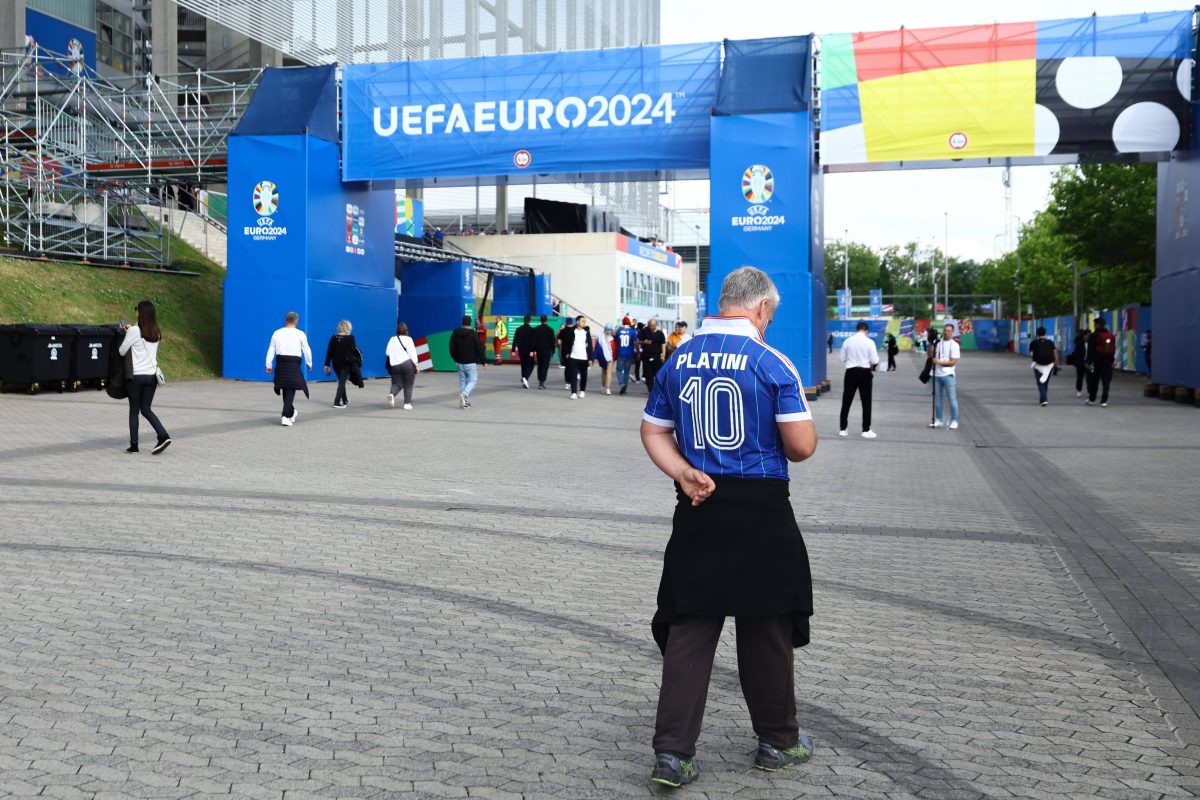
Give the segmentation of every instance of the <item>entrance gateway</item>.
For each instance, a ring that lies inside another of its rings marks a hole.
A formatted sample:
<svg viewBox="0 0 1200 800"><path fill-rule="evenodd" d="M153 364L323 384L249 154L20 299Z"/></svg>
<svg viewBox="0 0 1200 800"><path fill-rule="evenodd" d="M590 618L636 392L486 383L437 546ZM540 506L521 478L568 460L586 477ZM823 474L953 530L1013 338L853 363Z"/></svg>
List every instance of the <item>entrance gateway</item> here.
<svg viewBox="0 0 1200 800"><path fill-rule="evenodd" d="M1200 122L1200 104L1194 103L1197 13L1189 11L1031 22L399 63L348 65L342 68L340 123L334 66L269 71L229 142L229 268L225 291L224 377L262 381L262 346L287 310L297 310L310 332L332 330L340 318L352 318L368 376L382 375L383 347L395 327L398 308L393 240L397 214L394 189L597 180L710 179L712 303L725 274L746 263L769 272L783 295L768 341L793 361L807 388L825 380L826 287L823 264L821 192L825 172L943 166L1062 164L1101 159L1159 162L1158 277L1154 284L1156 381L1200 388L1200 359L1191 353L1200 325L1200 201L1200 156L1193 155L1193 131ZM402 286L398 309L419 338L451 329L474 304L470 269L416 267L417 294Z"/></svg>

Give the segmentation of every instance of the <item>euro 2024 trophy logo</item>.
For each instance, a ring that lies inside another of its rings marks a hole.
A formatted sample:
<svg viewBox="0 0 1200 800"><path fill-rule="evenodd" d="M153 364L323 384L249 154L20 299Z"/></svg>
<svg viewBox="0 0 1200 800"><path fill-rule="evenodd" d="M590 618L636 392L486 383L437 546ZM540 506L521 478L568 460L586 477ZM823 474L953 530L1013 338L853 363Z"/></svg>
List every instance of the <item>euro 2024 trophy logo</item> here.
<svg viewBox="0 0 1200 800"><path fill-rule="evenodd" d="M742 175L742 193L745 199L752 204L747 209L746 216L734 216L731 220L731 226L740 228L745 232L753 232L772 231L776 225L786 224L784 215L771 215L768 205L775 192L775 177L767 165L755 164L746 168Z"/></svg>
<svg viewBox="0 0 1200 800"><path fill-rule="evenodd" d="M279 196L278 187L273 182L265 180L255 185L253 193L253 206L255 211L259 216L256 225L243 227L244 235L249 236L256 241L273 241L282 236L286 236L287 230L285 226L278 226L272 218L279 205Z"/></svg>

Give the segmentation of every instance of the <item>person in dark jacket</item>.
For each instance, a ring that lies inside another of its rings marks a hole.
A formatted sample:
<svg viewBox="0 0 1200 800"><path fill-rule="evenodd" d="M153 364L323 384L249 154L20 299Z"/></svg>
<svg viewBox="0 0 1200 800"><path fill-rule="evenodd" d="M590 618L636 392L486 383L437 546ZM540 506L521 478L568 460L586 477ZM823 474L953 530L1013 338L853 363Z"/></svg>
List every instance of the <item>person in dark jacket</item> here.
<svg viewBox="0 0 1200 800"><path fill-rule="evenodd" d="M529 378L533 371L535 360L535 349L534 345L535 333L530 323L531 317L526 315L521 326L514 332L511 350L518 356L521 366L521 381L524 388L529 389Z"/></svg>
<svg viewBox="0 0 1200 800"><path fill-rule="evenodd" d="M460 391L459 396L460 408L471 408L469 397L477 382L479 365L486 365L486 354L484 345L477 332L472 326L470 316L462 316L461 326L452 333L449 344L450 355L457 364L460 382Z"/></svg>
<svg viewBox="0 0 1200 800"><path fill-rule="evenodd" d="M556 334L548 323L547 315L541 315L540 324L533 332L533 350L536 356L539 390L546 390L546 382L552 361L556 343Z"/></svg>
<svg viewBox="0 0 1200 800"><path fill-rule="evenodd" d="M896 363L895 358L899 351L897 340L893 334L888 334L886 340L886 348L888 360L887 363L887 371L896 371Z"/></svg>
<svg viewBox="0 0 1200 800"><path fill-rule="evenodd" d="M658 328L656 319L650 319L639 335L639 341L644 380L648 387L649 391L653 392L654 379L658 369L662 366L666 341L665 335Z"/></svg>
<svg viewBox="0 0 1200 800"><path fill-rule="evenodd" d="M1096 317L1094 324L1095 331L1087 338L1085 365L1087 372L1088 398L1085 405L1094 405L1098 389L1102 388L1100 399L1100 407L1107 407L1110 385L1112 380L1116 351L1116 338L1107 328L1107 322L1101 317Z"/></svg>
<svg viewBox="0 0 1200 800"><path fill-rule="evenodd" d="M352 324L347 320L343 320L338 323L337 332L328 342L324 364L324 374L328 376L331 372L331 366L338 379L338 385L334 400L334 407L341 409L349 405L346 390L346 383L348 379L361 389L365 386L361 376L361 363L357 346L352 333Z"/></svg>
<svg viewBox="0 0 1200 800"><path fill-rule="evenodd" d="M637 353L633 363L633 382L638 383L643 383L642 370L642 361L641 342L642 334L645 328L645 324L634 319L632 321L636 332L637 348Z"/></svg>
<svg viewBox="0 0 1200 800"><path fill-rule="evenodd" d="M593 360L594 342L584 316L576 317L574 326L566 330L570 332L564 339L564 349L567 355L566 378L571 391L570 399L584 399L587 386L588 370Z"/></svg>
<svg viewBox="0 0 1200 800"><path fill-rule="evenodd" d="M1048 384L1050 376L1058 370L1060 362L1059 353L1052 339L1047 338L1045 327L1038 327L1036 332L1037 338L1030 343L1029 351L1039 394L1039 404L1044 407L1048 405Z"/></svg>
<svg viewBox="0 0 1200 800"><path fill-rule="evenodd" d="M1076 397L1081 397L1087 372L1086 367L1087 343L1089 332L1087 328L1080 328L1074 339L1073 349L1067 361L1076 369Z"/></svg>

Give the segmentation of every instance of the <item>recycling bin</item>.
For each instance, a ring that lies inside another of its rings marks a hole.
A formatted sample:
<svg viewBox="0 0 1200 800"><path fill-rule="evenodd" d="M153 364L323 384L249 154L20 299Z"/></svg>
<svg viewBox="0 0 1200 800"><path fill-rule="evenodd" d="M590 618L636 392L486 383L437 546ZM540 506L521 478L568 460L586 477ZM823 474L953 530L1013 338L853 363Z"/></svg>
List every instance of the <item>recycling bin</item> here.
<svg viewBox="0 0 1200 800"><path fill-rule="evenodd" d="M81 325L77 324L68 326L75 331L75 338L71 348L69 387L73 390L82 386L103 389L109 376L110 354L120 344L115 326Z"/></svg>
<svg viewBox="0 0 1200 800"><path fill-rule="evenodd" d="M7 390L11 388L22 387L34 395L42 388L55 387L61 392L68 385L71 366L71 347L75 339L75 331L69 327L38 323L28 323L6 326L0 334L0 389Z"/></svg>

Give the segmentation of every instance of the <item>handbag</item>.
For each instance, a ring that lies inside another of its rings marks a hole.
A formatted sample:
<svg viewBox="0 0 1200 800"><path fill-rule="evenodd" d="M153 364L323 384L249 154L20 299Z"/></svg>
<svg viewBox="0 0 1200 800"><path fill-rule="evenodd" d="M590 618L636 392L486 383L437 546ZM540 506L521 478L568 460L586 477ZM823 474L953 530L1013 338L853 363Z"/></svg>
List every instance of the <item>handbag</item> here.
<svg viewBox="0 0 1200 800"><path fill-rule="evenodd" d="M921 383L928 383L931 377L933 366L932 353L927 358L924 366L918 377Z"/></svg>
<svg viewBox="0 0 1200 800"><path fill-rule="evenodd" d="M166 381L164 374L160 368L156 366L155 369L155 375L157 382L159 386L165 385Z"/></svg>
<svg viewBox="0 0 1200 800"><path fill-rule="evenodd" d="M128 354L124 357L117 356L110 359L109 377L105 387L106 394L113 399L122 400L128 398L126 363L129 358ZM115 349L111 352L116 353Z"/></svg>

